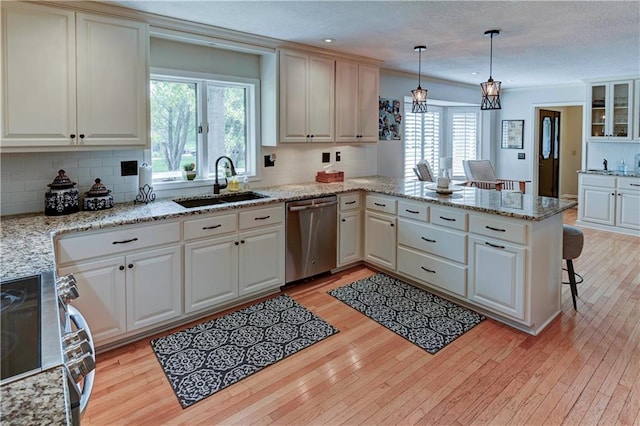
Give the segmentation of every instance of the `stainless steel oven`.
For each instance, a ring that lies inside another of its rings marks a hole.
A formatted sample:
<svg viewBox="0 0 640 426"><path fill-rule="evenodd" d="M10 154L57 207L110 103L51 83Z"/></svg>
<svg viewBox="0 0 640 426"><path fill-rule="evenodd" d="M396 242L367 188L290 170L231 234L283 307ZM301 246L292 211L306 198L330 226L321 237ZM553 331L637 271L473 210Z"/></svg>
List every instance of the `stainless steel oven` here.
<svg viewBox="0 0 640 426"><path fill-rule="evenodd" d="M56 280L52 271L40 274L1 282L1 296L2 308L0 321L1 371L0 384L4 385L59 366L64 366L67 375L68 395L67 401L72 423L78 425L91 393L95 371L95 359L93 343L88 325L78 310L67 303L79 296L74 276L65 276Z"/></svg>

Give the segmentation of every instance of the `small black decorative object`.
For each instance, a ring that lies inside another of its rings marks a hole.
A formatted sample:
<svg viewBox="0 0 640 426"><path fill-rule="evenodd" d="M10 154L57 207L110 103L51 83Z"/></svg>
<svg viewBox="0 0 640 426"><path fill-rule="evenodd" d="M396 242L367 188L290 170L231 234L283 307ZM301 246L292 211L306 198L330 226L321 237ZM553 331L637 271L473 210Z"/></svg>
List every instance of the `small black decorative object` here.
<svg viewBox="0 0 640 426"><path fill-rule="evenodd" d="M100 178L95 178L95 183L87 193L86 191L82 209L87 210L100 210L112 208L114 204L112 195L109 195L111 191L106 188L104 184L102 184Z"/></svg>
<svg viewBox="0 0 640 426"><path fill-rule="evenodd" d="M50 216L59 216L74 213L79 211L79 191L73 187L77 184L66 176L66 172L60 168L57 175L54 179L52 183L47 185L50 189L45 194L45 215Z"/></svg>

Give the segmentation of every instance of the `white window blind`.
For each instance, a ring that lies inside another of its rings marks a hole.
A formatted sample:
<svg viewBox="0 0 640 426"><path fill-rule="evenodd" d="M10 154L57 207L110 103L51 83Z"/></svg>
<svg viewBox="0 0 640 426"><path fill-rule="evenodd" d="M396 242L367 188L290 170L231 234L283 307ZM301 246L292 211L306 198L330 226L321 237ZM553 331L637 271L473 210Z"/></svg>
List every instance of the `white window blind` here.
<svg viewBox="0 0 640 426"><path fill-rule="evenodd" d="M442 112L440 108L430 106L428 112L423 114L411 113L411 103L405 105L405 120L404 178L415 178L415 174L413 168L419 161L424 160L428 161L434 175L438 176L439 166L441 131L441 120Z"/></svg>
<svg viewBox="0 0 640 426"><path fill-rule="evenodd" d="M449 108L452 154L452 171L453 177L465 177L462 160L475 160L478 141L478 114L477 110L462 108Z"/></svg>

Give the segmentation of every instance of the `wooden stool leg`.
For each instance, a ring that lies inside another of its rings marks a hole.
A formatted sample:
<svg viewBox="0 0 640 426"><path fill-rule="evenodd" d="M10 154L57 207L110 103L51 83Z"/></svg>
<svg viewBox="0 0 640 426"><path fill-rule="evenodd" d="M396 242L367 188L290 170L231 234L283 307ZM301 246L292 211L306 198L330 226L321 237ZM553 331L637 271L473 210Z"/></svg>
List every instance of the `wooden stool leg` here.
<svg viewBox="0 0 640 426"><path fill-rule="evenodd" d="M577 310L576 298L577 296L577 288L575 274L573 264L571 259L567 259L566 261L571 291L574 309L575 310Z"/></svg>

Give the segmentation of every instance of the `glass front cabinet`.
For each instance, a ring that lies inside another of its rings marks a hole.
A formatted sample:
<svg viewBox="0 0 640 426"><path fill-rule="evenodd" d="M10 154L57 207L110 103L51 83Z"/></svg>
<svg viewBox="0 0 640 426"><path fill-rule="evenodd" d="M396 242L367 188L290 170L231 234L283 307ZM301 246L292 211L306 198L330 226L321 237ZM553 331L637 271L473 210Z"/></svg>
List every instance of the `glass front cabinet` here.
<svg viewBox="0 0 640 426"><path fill-rule="evenodd" d="M633 80L622 81L594 83L590 84L588 90L589 97L588 102L590 109L588 129L589 141L630 141L632 137L633 101Z"/></svg>

